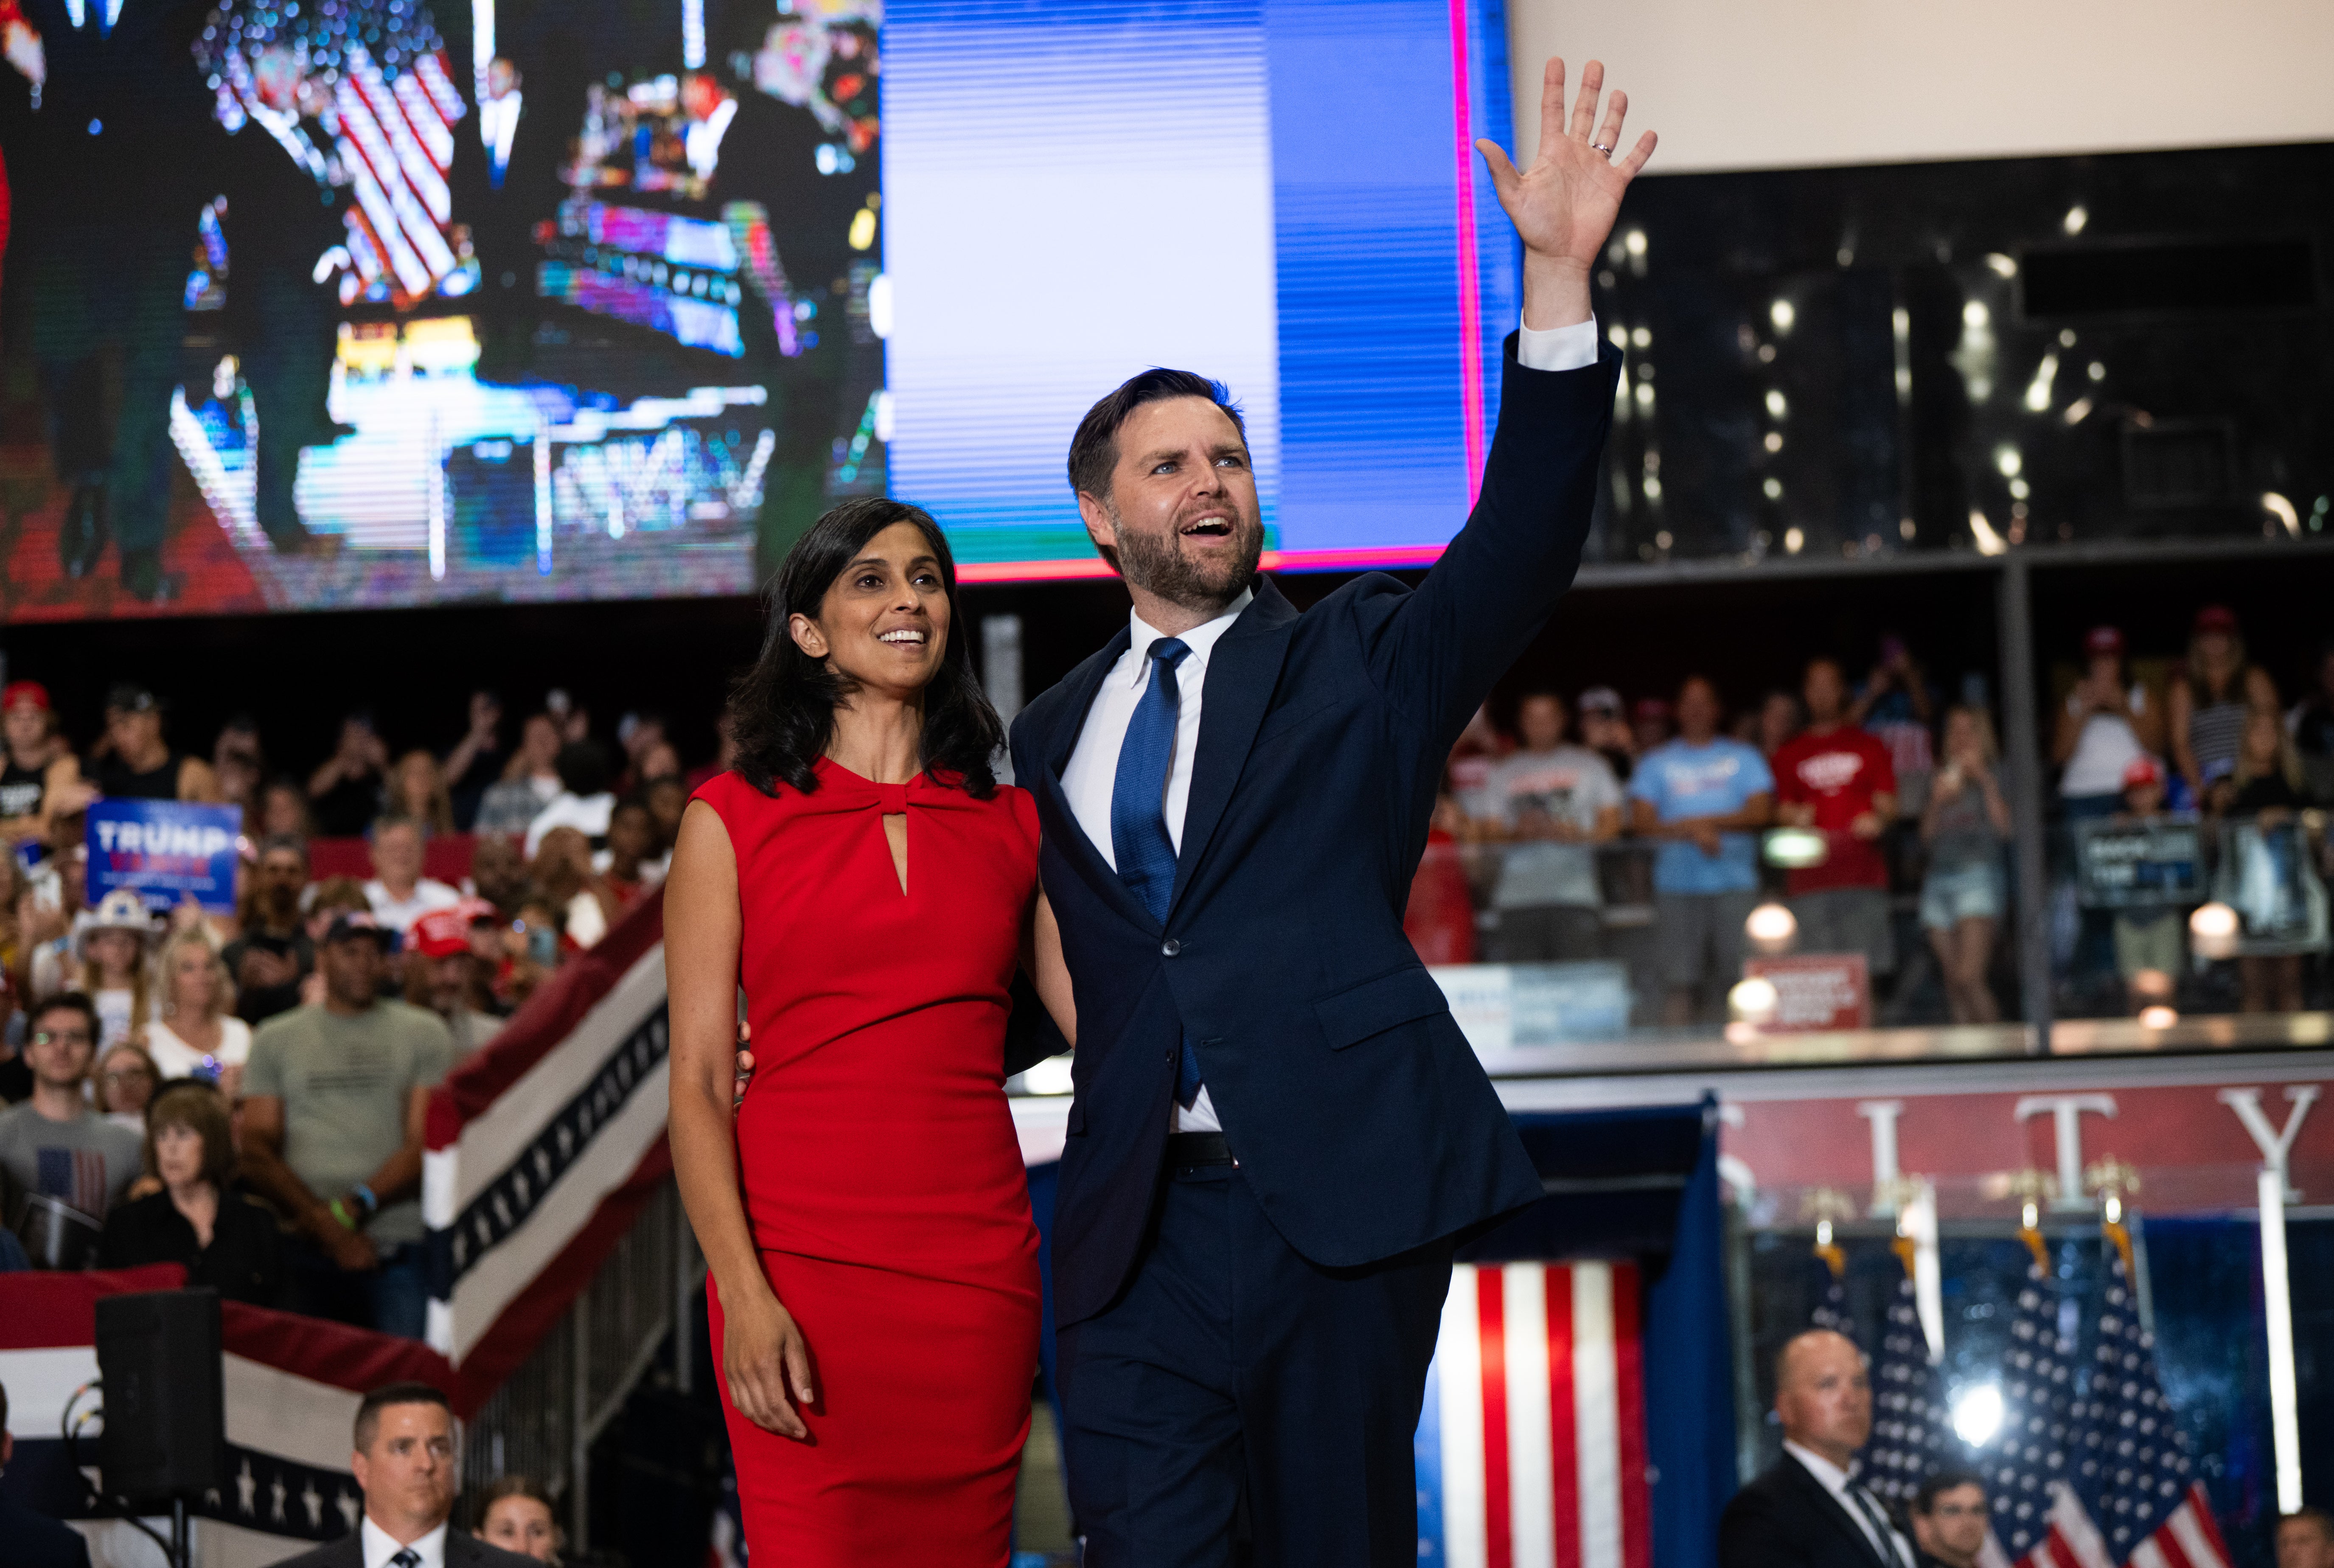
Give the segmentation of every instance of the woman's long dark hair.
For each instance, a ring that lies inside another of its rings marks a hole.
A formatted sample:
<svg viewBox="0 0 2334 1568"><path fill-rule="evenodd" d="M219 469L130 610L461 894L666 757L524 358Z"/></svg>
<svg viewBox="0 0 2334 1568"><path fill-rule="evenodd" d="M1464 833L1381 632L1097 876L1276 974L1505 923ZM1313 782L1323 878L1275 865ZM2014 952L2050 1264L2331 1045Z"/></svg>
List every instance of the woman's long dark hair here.
<svg viewBox="0 0 2334 1568"><path fill-rule="evenodd" d="M881 496L849 500L825 514L790 551L766 592L767 619L765 642L757 659L734 682L728 719L737 747L736 771L765 794L774 794L780 782L805 794L818 787L814 766L832 741L836 707L850 693L850 684L796 646L788 622L796 612L815 619L831 585L875 535L898 523L911 523L923 533L939 564L951 613L943 662L924 691L920 747L923 772L939 783L941 773L959 774L968 794L984 800L997 788L991 760L1005 740L1004 726L980 689L962 632L952 554L939 524L919 507Z"/></svg>

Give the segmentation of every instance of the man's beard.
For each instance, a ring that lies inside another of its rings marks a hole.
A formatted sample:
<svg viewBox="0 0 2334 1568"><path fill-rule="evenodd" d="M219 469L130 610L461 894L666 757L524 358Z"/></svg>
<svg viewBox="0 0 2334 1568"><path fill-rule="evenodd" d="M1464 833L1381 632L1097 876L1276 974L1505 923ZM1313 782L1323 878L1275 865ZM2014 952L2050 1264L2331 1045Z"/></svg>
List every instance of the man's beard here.
<svg viewBox="0 0 2334 1568"><path fill-rule="evenodd" d="M1261 525L1244 519L1233 524L1240 547L1233 557L1219 563L1194 562L1179 551L1180 523L1160 536L1125 528L1114 510L1113 522L1117 542L1115 564L1124 581L1180 607L1193 611L1220 610L1251 586L1258 573L1263 541Z"/></svg>

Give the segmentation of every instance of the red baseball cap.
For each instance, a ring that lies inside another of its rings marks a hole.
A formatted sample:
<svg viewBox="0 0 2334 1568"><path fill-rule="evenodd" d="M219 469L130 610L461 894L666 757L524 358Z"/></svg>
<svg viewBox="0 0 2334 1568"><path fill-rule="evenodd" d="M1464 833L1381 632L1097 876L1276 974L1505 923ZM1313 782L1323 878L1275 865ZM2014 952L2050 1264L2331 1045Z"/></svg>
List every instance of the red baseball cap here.
<svg viewBox="0 0 2334 1568"><path fill-rule="evenodd" d="M0 712L21 704L27 703L43 711L53 711L53 702L44 686L31 680L17 680L0 689Z"/></svg>
<svg viewBox="0 0 2334 1568"><path fill-rule="evenodd" d="M2210 632L2233 633L2237 628L2237 618L2227 606L2213 604L2200 609L2194 620L2192 630L2196 635Z"/></svg>
<svg viewBox="0 0 2334 1568"><path fill-rule="evenodd" d="M414 922L407 933L406 950L433 959L468 951L470 928L483 916L490 919L494 913L493 906L483 899L467 899L455 906L428 912Z"/></svg>
<svg viewBox="0 0 2334 1568"><path fill-rule="evenodd" d="M2087 654L2094 656L2107 655L2122 655L2126 646L2123 635L2117 628L2103 625L2091 630L2084 638L2084 648Z"/></svg>
<svg viewBox="0 0 2334 1568"><path fill-rule="evenodd" d="M2153 785L2159 785L2164 782L2162 772L2153 758L2144 755L2134 759L2126 768L2122 780L2122 787L2127 790Z"/></svg>

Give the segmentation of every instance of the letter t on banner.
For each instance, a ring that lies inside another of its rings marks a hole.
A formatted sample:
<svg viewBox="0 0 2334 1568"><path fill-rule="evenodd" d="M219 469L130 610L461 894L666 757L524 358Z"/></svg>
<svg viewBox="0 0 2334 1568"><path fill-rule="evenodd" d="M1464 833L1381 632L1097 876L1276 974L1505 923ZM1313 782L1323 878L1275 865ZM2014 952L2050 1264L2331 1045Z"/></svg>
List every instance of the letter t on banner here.
<svg viewBox="0 0 2334 1568"><path fill-rule="evenodd" d="M1897 1122L1904 1108L1903 1101L1868 1101L1857 1103L1857 1113L1871 1121L1873 1194L1869 1213L1872 1217L1889 1217L1897 1212L1901 1195Z"/></svg>
<svg viewBox="0 0 2334 1568"><path fill-rule="evenodd" d="M2079 1117L2087 1111L2112 1120L2117 1112L2114 1097L2099 1093L2022 1096L2015 1104L2013 1115L2021 1123L2048 1111L2053 1117L2059 1191L2050 1207L2062 1211L2087 1211L2093 1206L2083 1191L2083 1166Z"/></svg>

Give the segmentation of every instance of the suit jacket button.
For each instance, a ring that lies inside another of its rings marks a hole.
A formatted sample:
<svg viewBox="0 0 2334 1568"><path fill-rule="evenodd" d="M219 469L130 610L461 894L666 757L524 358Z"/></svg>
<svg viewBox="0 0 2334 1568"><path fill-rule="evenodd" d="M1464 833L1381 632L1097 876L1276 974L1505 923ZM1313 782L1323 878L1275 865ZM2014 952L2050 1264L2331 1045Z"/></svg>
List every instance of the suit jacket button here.
<svg viewBox="0 0 2334 1568"><path fill-rule="evenodd" d="M1179 939L1170 938L1163 942L1161 949L1163 956L1170 957L1177 956L1182 948Z"/></svg>

